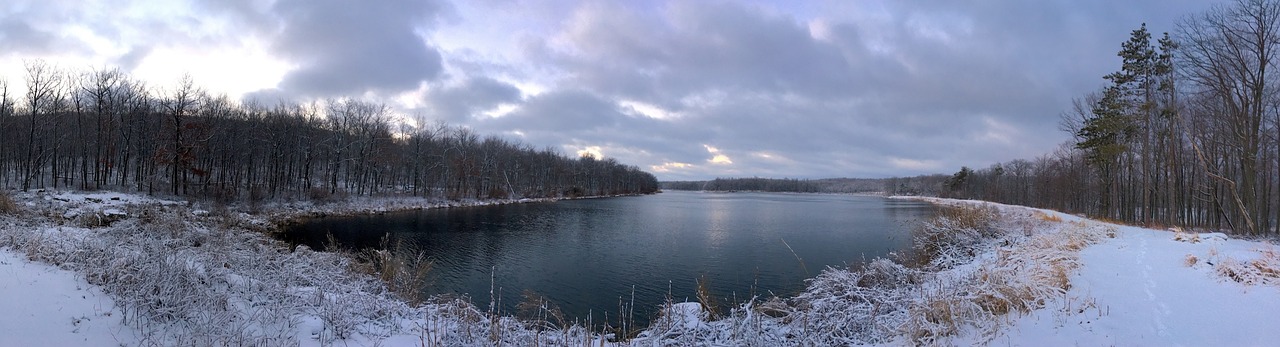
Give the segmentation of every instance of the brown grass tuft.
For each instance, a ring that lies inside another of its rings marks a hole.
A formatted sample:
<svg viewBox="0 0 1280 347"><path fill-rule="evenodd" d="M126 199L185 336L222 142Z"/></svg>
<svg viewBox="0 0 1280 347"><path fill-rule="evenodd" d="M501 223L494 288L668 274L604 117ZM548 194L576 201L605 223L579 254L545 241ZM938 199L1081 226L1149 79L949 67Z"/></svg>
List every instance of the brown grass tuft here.
<svg viewBox="0 0 1280 347"><path fill-rule="evenodd" d="M1058 222L1062 222L1062 218L1058 214L1052 213L1047 213L1036 211L1035 213L1038 218L1043 221L1056 223Z"/></svg>
<svg viewBox="0 0 1280 347"><path fill-rule="evenodd" d="M1231 258L1222 259L1214 266L1218 275L1246 285L1280 285L1280 253L1272 248L1255 250L1261 255L1256 259L1241 262Z"/></svg>
<svg viewBox="0 0 1280 347"><path fill-rule="evenodd" d="M408 302L412 305L418 305L426 301L427 296L423 291L424 286L428 285L429 277L435 263L424 252L420 251L415 247L396 240L393 246L388 237L384 236L378 249L365 250L360 258L368 262L371 271L386 284L389 290Z"/></svg>
<svg viewBox="0 0 1280 347"><path fill-rule="evenodd" d="M1005 232L996 227L996 222L1001 218L999 210L990 206L980 206L964 205L952 207L942 207L934 217L925 221L918 227L913 230L913 255L912 266L929 266L946 268L958 262L964 262L976 254L978 244L987 239L995 239Z"/></svg>
<svg viewBox="0 0 1280 347"><path fill-rule="evenodd" d="M0 215L9 215L18 213L20 210L18 205L7 192L0 191Z"/></svg>
<svg viewBox="0 0 1280 347"><path fill-rule="evenodd" d="M711 294L709 281L706 275L703 275L697 280L696 293L697 298L703 309L707 313L710 320L713 320L719 317L720 309L718 304L713 295Z"/></svg>

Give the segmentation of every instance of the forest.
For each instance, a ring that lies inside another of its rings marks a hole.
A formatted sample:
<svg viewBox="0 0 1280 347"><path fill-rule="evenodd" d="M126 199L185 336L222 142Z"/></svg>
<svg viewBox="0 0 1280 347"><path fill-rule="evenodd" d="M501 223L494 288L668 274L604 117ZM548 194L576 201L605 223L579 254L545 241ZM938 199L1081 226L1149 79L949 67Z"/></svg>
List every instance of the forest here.
<svg viewBox="0 0 1280 347"><path fill-rule="evenodd" d="M610 158L568 157L553 148L536 149L532 146L494 136L482 136L469 129L421 119L409 121L385 105L352 99L333 99L304 104L281 103L273 106L235 102L224 96L211 95L185 76L174 87L154 88L115 68L105 68L88 71L67 71L41 60L25 61L25 86L12 86L0 79L0 186L12 189L108 189L209 198L228 201L304 198L322 200L349 194L362 195L390 193L450 199L568 197L654 193L659 188L655 176Z"/></svg>
<svg viewBox="0 0 1280 347"><path fill-rule="evenodd" d="M1228 230L1244 234L1276 234L1280 215L1280 92L1280 81L1274 71L1280 58L1280 2L1269 0L1246 0L1218 6L1180 21L1173 32L1154 37L1144 23L1134 30L1118 51L1120 69L1103 77L1105 83L1098 91L1077 97L1072 107L1061 115L1060 128L1074 137L1056 151L1032 160L1016 160L977 170L965 167L944 181L943 195L1049 208L1148 226L1176 226Z"/></svg>

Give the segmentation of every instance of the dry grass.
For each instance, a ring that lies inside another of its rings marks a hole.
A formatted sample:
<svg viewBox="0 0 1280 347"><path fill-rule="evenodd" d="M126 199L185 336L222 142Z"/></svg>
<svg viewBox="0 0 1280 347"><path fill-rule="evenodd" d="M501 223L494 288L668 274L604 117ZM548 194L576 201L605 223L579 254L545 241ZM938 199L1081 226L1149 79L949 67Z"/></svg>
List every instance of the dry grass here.
<svg viewBox="0 0 1280 347"><path fill-rule="evenodd" d="M941 208L936 216L924 222L913 230L913 265L939 269L944 269L968 262L977 254L981 243L993 240L1002 236L1004 230L997 228L995 223L1001 218L999 210L989 206L960 205Z"/></svg>
<svg viewBox="0 0 1280 347"><path fill-rule="evenodd" d="M9 193L4 191L0 191L0 215L10 215L19 213L20 209L18 205L12 198Z"/></svg>
<svg viewBox="0 0 1280 347"><path fill-rule="evenodd" d="M384 236L380 243L379 249L365 250L359 258L371 266L371 272L387 285L389 290L412 305L416 306L426 301L427 296L422 289L429 284L429 277L434 266L434 261L427 256L425 252L419 250L414 246L406 244L398 240L392 244L388 237Z"/></svg>
<svg viewBox="0 0 1280 347"><path fill-rule="evenodd" d="M993 261L983 263L956 283L934 281L934 285L926 284L925 289L935 285L938 289L926 290L923 300L913 304L910 315L912 321L904 327L916 344L930 344L945 343L945 339L955 334L962 324L972 326L985 338L993 338L1003 316L1012 312L1026 313L1045 306L1047 301L1064 294L1071 288L1070 277L1080 266L1078 251L1101 240L1113 228L1101 227L1082 222L1071 222L1057 232L1036 234L1029 239L997 250Z"/></svg>
<svg viewBox="0 0 1280 347"><path fill-rule="evenodd" d="M720 317L720 307L717 301L711 293L709 280L705 274L697 280L696 289L696 297L702 308L712 320Z"/></svg>
<svg viewBox="0 0 1280 347"><path fill-rule="evenodd" d="M1040 211L1036 211L1035 214L1038 219L1046 222L1050 222L1055 223L1062 222L1062 217L1055 213L1045 213Z"/></svg>
<svg viewBox="0 0 1280 347"><path fill-rule="evenodd" d="M1199 260L1195 255L1191 254L1187 254L1187 255L1184 260L1184 265L1188 267L1191 267L1198 263Z"/></svg>
<svg viewBox="0 0 1280 347"><path fill-rule="evenodd" d="M1275 285L1280 286L1280 253L1271 247L1264 249L1258 249L1258 258L1241 262L1231 258L1221 259L1214 268L1218 275L1246 285Z"/></svg>

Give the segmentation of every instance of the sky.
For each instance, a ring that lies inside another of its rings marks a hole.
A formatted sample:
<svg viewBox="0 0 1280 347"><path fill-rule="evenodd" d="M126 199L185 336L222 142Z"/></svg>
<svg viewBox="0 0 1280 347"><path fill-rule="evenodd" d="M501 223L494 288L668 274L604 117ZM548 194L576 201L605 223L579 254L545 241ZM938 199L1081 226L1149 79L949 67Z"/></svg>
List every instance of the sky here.
<svg viewBox="0 0 1280 347"><path fill-rule="evenodd" d="M1116 53L1130 32L1145 22L1153 33L1174 32L1178 21L1207 9L1215 2L1196 0L788 1L368 0L6 0L0 7L0 77L21 90L24 60L40 59L72 71L116 66L157 90L174 87L185 73L210 93L268 104L350 97L387 104L406 119L444 122L571 155L610 157L653 173L661 180L693 180L719 177L872 178L955 172L962 166L980 168L1015 159L1033 159L1058 149L1071 135L1058 129L1059 118L1074 99L1104 86L1102 76L1121 68Z"/></svg>

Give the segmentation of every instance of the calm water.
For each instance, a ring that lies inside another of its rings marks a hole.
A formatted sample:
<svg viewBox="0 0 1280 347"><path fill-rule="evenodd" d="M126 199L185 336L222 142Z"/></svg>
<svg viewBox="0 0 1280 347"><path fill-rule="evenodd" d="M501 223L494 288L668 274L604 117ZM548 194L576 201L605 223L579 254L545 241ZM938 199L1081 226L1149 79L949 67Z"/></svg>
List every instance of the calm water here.
<svg viewBox="0 0 1280 347"><path fill-rule="evenodd" d="M286 239L319 249L329 233L349 247L375 247L383 235L415 244L436 259L431 282L424 290L430 293L468 293L479 306L487 307L491 282L501 288L503 311L512 314L523 290L531 290L553 301L570 317L585 317L590 310L597 321L606 310L612 318L619 307L619 298L630 301L634 285L636 321L646 321L669 294L678 301L694 300L697 279L705 275L714 294L724 299L723 304L747 300L751 294L790 296L804 289L804 279L814 276L827 266L854 264L909 247L911 226L922 217L932 215L934 207L922 202L893 200L867 196L751 193L711 193L672 191L656 195L404 212L373 216L314 219L287 232Z"/></svg>

